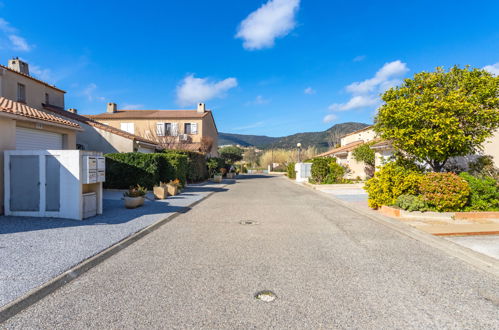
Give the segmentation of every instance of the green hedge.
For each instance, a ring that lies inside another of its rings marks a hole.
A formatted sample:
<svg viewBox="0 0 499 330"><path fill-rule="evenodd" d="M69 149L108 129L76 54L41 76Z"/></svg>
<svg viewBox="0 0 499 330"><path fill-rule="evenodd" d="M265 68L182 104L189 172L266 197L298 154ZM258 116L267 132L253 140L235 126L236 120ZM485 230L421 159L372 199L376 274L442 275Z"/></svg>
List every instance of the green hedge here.
<svg viewBox="0 0 499 330"><path fill-rule="evenodd" d="M296 179L295 163L293 162L292 162L288 164L286 170L287 170L287 174L288 178L292 179Z"/></svg>
<svg viewBox="0 0 499 330"><path fill-rule="evenodd" d="M153 153L149 154L137 153L120 153L106 154L106 181L104 185L106 188L121 189L127 189L131 186L139 184L150 189L161 181L167 182L178 178L184 185L186 181L187 171L187 156L180 154Z"/></svg>
<svg viewBox="0 0 499 330"><path fill-rule="evenodd" d="M186 176L188 182L198 182L206 180L208 176L207 162L206 155L201 153L192 151L174 150L165 150L164 153L167 154L180 154L188 156L187 169L187 178Z"/></svg>

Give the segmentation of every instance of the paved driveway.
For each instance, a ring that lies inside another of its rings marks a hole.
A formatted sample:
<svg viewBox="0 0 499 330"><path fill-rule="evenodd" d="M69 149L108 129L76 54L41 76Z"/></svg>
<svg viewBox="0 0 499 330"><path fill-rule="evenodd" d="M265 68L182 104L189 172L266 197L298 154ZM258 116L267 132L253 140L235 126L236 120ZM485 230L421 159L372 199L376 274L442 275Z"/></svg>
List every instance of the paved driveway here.
<svg viewBox="0 0 499 330"><path fill-rule="evenodd" d="M52 329L85 328L291 328L299 329L322 328L473 328L488 329L499 328L499 280L450 256L355 213L314 192L287 181L281 177L247 177L214 196L137 242L8 321L6 328L41 328ZM267 303L254 299L255 291L271 289L279 296L274 302ZM258 225L241 225L240 221L257 221Z"/></svg>

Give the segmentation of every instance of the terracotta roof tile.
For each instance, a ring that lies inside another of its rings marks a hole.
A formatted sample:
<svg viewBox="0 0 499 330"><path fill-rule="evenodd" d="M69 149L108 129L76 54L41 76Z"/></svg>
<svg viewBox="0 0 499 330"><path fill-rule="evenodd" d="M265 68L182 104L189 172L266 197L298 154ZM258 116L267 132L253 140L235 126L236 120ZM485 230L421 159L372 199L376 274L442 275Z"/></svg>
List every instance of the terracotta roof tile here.
<svg viewBox="0 0 499 330"><path fill-rule="evenodd" d="M203 113L200 113L195 110L118 110L114 113L107 113L107 112L96 115L86 115L86 117L99 120L102 119L160 119L183 118L202 118L208 115L212 111L208 110Z"/></svg>
<svg viewBox="0 0 499 330"><path fill-rule="evenodd" d="M358 141L355 141L344 146L339 147L326 152L318 155L317 157L322 157L336 154L340 152L346 152L350 151L354 149L358 146L364 143L363 139Z"/></svg>
<svg viewBox="0 0 499 330"><path fill-rule="evenodd" d="M34 119L57 124L66 126L74 128L80 128L80 125L64 118L30 107L22 103L13 101L4 97L0 97L0 112L21 117Z"/></svg>
<svg viewBox="0 0 499 330"><path fill-rule="evenodd" d="M85 116L73 113L60 108L47 105L43 106L48 110L54 112L62 116L64 116L70 119L84 123L91 126L126 138L138 141L155 145L160 149L160 145L156 142L128 132L106 125Z"/></svg>

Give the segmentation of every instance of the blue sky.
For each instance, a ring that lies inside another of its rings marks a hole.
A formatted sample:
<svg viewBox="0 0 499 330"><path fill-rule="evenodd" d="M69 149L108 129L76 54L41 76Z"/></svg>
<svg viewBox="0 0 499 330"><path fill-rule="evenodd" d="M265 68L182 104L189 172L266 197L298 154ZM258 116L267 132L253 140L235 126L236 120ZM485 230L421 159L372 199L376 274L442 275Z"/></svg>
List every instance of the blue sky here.
<svg viewBox="0 0 499 330"><path fill-rule="evenodd" d="M499 74L499 1L408 1L258 0L108 1L14 1L0 0L0 62L5 65L10 57L17 56L28 61L33 74L66 90L66 107L77 108L80 113L93 114L105 111L106 102L117 102L119 108L160 109L193 108L198 100L205 101L214 112L219 131L246 134L261 134L279 136L305 131L321 131L339 122L356 121L371 123L379 101L378 94L418 71L433 70L435 66L469 65L488 69Z"/></svg>

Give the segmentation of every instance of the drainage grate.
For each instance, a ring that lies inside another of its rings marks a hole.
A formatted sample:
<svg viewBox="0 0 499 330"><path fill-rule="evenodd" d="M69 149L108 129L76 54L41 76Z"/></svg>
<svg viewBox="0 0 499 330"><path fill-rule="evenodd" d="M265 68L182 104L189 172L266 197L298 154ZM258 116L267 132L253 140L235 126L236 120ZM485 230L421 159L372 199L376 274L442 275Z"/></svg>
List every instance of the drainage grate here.
<svg viewBox="0 0 499 330"><path fill-rule="evenodd" d="M251 220L244 220L240 221L240 224L243 225L257 225L258 223L258 222Z"/></svg>
<svg viewBox="0 0 499 330"><path fill-rule="evenodd" d="M277 299L277 295L273 292L269 290L262 290L264 291L257 292L254 297L258 300L260 300L264 302L272 302Z"/></svg>

